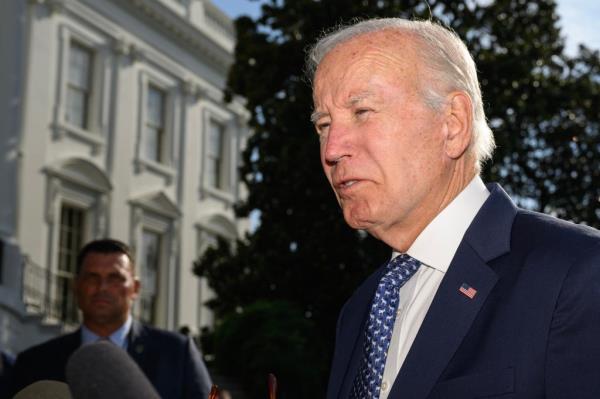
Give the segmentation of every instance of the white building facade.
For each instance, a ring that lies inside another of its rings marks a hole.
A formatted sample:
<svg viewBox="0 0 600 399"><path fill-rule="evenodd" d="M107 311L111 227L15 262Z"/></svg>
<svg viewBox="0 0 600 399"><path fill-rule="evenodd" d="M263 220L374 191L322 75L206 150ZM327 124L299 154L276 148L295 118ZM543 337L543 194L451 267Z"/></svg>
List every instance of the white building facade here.
<svg viewBox="0 0 600 399"><path fill-rule="evenodd" d="M135 306L134 316L159 327L174 330L186 325L194 331L212 324L212 314L203 304L212 295L205 281L192 274L193 261L220 236L232 241L246 230L248 221L235 219L232 205L245 195L239 182L238 165L248 132L246 125L248 114L240 98L226 103L222 97L228 69L233 61L234 33L231 21L208 0L3 0L0 5L0 102L0 182L0 347L16 353L76 325L79 317L70 292L77 251L86 241L111 236L132 246L143 291Z"/></svg>

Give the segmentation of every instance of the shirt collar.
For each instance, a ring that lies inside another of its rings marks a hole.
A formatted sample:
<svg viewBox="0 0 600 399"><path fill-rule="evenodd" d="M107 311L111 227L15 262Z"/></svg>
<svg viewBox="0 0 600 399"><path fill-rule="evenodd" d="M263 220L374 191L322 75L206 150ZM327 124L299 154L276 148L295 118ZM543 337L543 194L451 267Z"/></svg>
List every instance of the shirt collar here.
<svg viewBox="0 0 600 399"><path fill-rule="evenodd" d="M419 235L408 250L407 254L424 264L445 273L447 270L466 231L490 193L479 176L476 176L453 201L444 208L426 227ZM398 252L394 252L393 257L397 256Z"/></svg>
<svg viewBox="0 0 600 399"><path fill-rule="evenodd" d="M126 350L128 345L127 338L132 325L132 318L130 314L125 323L108 337L109 340L116 345ZM82 344L86 344L95 342L103 338L93 332L84 325L81 325L81 338Z"/></svg>

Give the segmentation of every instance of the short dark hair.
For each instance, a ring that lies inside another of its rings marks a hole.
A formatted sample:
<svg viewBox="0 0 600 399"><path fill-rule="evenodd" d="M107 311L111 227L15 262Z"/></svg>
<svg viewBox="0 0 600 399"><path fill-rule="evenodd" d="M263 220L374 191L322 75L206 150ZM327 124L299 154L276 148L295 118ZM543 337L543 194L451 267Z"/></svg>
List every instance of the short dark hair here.
<svg viewBox="0 0 600 399"><path fill-rule="evenodd" d="M134 258L128 245L116 239L105 238L92 241L83 246L80 250L77 256L76 271L76 275L79 275L81 271L85 257L90 253L113 254L113 253L124 254L129 258L132 271L135 272L135 263Z"/></svg>

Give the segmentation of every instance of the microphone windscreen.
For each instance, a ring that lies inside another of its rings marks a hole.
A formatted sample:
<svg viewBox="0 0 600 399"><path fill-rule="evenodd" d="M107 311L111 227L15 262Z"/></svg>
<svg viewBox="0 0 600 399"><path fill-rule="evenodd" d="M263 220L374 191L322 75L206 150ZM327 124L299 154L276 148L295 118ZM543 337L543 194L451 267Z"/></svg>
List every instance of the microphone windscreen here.
<svg viewBox="0 0 600 399"><path fill-rule="evenodd" d="M41 380L27 386L18 392L12 399L72 399L67 383L50 380Z"/></svg>
<svg viewBox="0 0 600 399"><path fill-rule="evenodd" d="M71 355L66 367L66 378L74 399L137 399L141 398L154 399L160 399L160 397L136 363L130 357L126 351L109 342L99 342L83 345Z"/></svg>

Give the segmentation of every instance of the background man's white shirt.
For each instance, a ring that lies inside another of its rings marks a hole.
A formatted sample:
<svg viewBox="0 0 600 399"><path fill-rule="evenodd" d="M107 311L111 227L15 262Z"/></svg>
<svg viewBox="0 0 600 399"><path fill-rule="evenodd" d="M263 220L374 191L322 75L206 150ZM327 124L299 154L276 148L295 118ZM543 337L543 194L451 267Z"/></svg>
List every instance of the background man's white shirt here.
<svg viewBox="0 0 600 399"><path fill-rule="evenodd" d="M126 321L119 329L114 332L108 337L105 338L109 340L114 344L126 350L127 350L128 344L127 338L133 322L130 314ZM94 343L103 338L99 336L90 330L84 325L82 323L81 328L81 342L83 346L83 344Z"/></svg>

